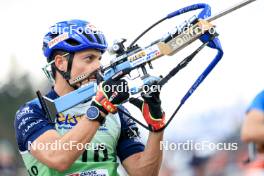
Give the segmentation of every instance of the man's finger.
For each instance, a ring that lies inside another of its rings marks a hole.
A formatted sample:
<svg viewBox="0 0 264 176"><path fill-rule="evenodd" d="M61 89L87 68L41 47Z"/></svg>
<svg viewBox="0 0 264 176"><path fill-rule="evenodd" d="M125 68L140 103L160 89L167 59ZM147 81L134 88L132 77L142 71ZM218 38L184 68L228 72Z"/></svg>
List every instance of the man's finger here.
<svg viewBox="0 0 264 176"><path fill-rule="evenodd" d="M139 99L131 97L129 100L130 103L134 105L141 110L142 110L143 101Z"/></svg>

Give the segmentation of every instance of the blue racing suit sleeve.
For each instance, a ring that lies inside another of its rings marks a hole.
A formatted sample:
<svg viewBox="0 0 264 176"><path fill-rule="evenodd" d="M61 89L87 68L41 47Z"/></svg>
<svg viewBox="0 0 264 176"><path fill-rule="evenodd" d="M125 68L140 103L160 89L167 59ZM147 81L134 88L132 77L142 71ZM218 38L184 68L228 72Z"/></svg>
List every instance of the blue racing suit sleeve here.
<svg viewBox="0 0 264 176"><path fill-rule="evenodd" d="M120 137L118 141L117 148L117 154L120 159L121 163L122 162L128 157L136 153L144 151L144 146L140 140L138 129L135 122L131 119L130 119L124 114L120 112L119 111L119 115L121 123L121 130ZM121 108L125 111L128 112L123 106L118 106Z"/></svg>
<svg viewBox="0 0 264 176"><path fill-rule="evenodd" d="M261 92L254 98L249 107L247 111L248 112L253 109L254 109L264 112L264 91Z"/></svg>
<svg viewBox="0 0 264 176"><path fill-rule="evenodd" d="M48 130L53 129L55 129L54 125L50 123L46 117L43 113L38 104L34 103L28 103L20 107L15 116L14 125L15 130L16 134L16 138L18 145L20 151L24 151L28 150L28 146L37 138L42 134Z"/></svg>

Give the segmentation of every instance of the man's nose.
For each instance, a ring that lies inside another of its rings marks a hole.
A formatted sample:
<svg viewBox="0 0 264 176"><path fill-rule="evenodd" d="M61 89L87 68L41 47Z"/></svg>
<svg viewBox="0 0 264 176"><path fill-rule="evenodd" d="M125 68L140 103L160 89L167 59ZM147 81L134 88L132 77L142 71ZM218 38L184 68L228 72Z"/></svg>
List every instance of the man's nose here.
<svg viewBox="0 0 264 176"><path fill-rule="evenodd" d="M100 61L95 61L92 65L93 70L96 70L100 68Z"/></svg>

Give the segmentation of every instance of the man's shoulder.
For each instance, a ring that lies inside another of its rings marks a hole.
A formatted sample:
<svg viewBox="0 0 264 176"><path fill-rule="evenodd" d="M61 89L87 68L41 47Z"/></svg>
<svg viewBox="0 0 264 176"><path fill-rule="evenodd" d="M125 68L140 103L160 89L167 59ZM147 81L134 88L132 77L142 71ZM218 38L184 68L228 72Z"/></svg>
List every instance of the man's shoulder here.
<svg viewBox="0 0 264 176"><path fill-rule="evenodd" d="M34 99L29 101L20 106L15 115L16 119L14 120L20 120L22 117L30 115L30 114L34 114L36 112L41 112L41 110L39 102L37 98Z"/></svg>
<svg viewBox="0 0 264 176"><path fill-rule="evenodd" d="M36 97L35 99L29 101L22 105L15 114L14 125L16 136L17 141L19 148L20 151L24 151L28 150L28 142L32 142L38 137L46 131L54 128L55 127L51 124L49 122L41 108L39 101Z"/></svg>
<svg viewBox="0 0 264 176"><path fill-rule="evenodd" d="M137 125L135 121L127 115L128 114L130 115L129 111L123 106L119 106L119 108L125 112L128 113L126 114L122 112L120 111L118 112L119 114L121 125L121 138L123 137L128 138L133 137L131 138L135 137L139 137L139 130Z"/></svg>
<svg viewBox="0 0 264 176"><path fill-rule="evenodd" d="M121 132L117 147L117 154L122 162L123 161L128 157L136 153L144 151L144 146L140 139L139 130L136 124L136 122L127 115L128 114L130 115L129 111L123 106L119 106L119 108L125 112L126 112L126 114L122 112L120 111L118 112L119 114L120 119L121 123Z"/></svg>
<svg viewBox="0 0 264 176"><path fill-rule="evenodd" d="M128 110L122 105L117 106L123 111L127 113L126 114L122 112L120 111L118 111L119 116L121 124L122 129L123 128L126 128L128 126L132 126L136 125L136 124L133 119L132 119L127 115L128 114L131 115L130 114Z"/></svg>
<svg viewBox="0 0 264 176"><path fill-rule="evenodd" d="M24 116L32 115L32 114L36 115L40 114L38 115L42 115L45 113L42 110L42 108L40 102L38 98L35 98L33 99L29 101L28 101L19 107L17 111L15 117L16 115L16 119L14 120L19 120ZM56 98L56 92L55 94L54 90L52 90L48 92L45 96L46 96L52 99Z"/></svg>

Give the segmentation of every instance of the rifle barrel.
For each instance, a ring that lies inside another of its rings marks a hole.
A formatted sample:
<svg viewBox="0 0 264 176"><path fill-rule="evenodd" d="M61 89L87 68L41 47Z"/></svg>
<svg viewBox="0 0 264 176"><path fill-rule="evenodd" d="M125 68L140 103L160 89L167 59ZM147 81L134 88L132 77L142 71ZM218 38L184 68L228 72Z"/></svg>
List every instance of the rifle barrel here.
<svg viewBox="0 0 264 176"><path fill-rule="evenodd" d="M243 1L237 4L226 9L222 11L217 14L207 18L206 20L209 22L213 21L223 16L232 12L253 2L257 0L246 0L244 1Z"/></svg>

